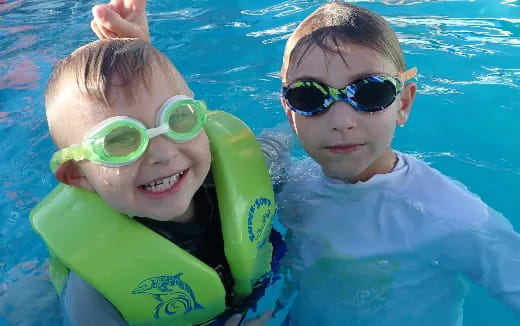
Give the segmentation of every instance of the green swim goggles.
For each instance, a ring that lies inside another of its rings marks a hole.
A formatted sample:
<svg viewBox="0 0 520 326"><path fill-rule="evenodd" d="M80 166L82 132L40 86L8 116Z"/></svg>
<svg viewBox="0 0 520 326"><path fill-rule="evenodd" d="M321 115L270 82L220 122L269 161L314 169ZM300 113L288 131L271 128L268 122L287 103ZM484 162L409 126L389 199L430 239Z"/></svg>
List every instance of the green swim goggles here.
<svg viewBox="0 0 520 326"><path fill-rule="evenodd" d="M156 117L156 128L147 129L141 121L125 116L117 116L104 120L89 130L81 144L72 145L56 152L52 157L50 163L51 170L55 172L59 165L70 160L78 161L87 160L108 167L117 167L131 164L140 158L147 149L150 139L162 135L175 142L179 143L191 140L198 135L207 119L207 108L204 102L182 95L177 95L167 100L160 109Z"/></svg>

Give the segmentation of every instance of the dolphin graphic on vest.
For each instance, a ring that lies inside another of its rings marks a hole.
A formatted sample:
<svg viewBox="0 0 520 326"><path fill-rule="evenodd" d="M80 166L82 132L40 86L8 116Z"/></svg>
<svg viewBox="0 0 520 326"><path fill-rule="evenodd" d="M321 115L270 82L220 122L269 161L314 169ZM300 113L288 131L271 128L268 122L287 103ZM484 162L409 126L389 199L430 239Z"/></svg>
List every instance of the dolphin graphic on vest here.
<svg viewBox="0 0 520 326"><path fill-rule="evenodd" d="M196 309L204 309L204 307L197 302L194 293L189 284L180 279L183 273L179 273L171 277L167 275L147 278L139 283L137 287L132 292L132 294L151 294L159 303L155 308L154 319L160 319L162 315L172 315L182 311L186 314Z"/></svg>

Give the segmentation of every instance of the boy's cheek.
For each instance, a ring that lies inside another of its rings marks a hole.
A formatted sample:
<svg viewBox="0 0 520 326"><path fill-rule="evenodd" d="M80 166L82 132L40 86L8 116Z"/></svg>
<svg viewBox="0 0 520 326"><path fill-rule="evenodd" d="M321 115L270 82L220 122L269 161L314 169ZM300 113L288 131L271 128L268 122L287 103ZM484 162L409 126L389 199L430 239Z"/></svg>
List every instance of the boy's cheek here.
<svg viewBox="0 0 520 326"><path fill-rule="evenodd" d="M80 169L82 172L83 177L81 181L80 187L95 192L104 192L108 191L117 193L121 191L125 183L121 180L131 180L135 175L135 173L131 174L131 170L126 171L125 167L107 167L86 161L80 165Z"/></svg>

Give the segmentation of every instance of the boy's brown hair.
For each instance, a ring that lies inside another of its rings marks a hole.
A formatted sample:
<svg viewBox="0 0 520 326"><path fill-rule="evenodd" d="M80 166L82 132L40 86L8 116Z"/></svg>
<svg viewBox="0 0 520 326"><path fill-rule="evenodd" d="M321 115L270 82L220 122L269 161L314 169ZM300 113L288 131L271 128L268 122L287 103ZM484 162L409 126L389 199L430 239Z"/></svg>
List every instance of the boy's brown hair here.
<svg viewBox="0 0 520 326"><path fill-rule="evenodd" d="M89 103L99 108L108 108L111 94L113 91L121 92L130 105L142 89L149 91L149 82L154 73L164 73L171 82L172 87L176 86L176 81L184 80L180 74L166 56L147 42L137 39L109 39L95 41L77 49L54 67L47 85L45 93L45 104L50 131L54 141L60 148L63 144L56 129L59 124L53 120L64 120L52 116L49 111L65 83L75 82L80 93ZM70 110L74 108L73 102ZM57 112L59 116L63 112Z"/></svg>
<svg viewBox="0 0 520 326"><path fill-rule="evenodd" d="M307 53L313 46L317 46L325 52L340 55L347 66L348 65L341 51L341 45L352 43L369 48L391 61L399 71L405 71L405 62L398 38L393 30L383 17L367 9L349 3L334 1L323 5L312 13L297 27L288 40L285 49L281 71L282 83L286 83L289 69L299 65Z"/></svg>

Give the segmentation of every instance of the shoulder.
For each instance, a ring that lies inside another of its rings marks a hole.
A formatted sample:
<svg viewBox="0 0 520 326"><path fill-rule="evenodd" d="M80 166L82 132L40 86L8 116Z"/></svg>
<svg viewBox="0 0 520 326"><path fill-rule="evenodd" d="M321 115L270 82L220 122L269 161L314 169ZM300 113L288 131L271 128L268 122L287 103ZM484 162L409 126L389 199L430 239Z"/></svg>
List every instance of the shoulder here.
<svg viewBox="0 0 520 326"><path fill-rule="evenodd" d="M402 195L422 205L428 215L433 215L443 219L463 221L473 223L483 222L489 218L489 208L477 195L473 193L463 184L446 176L423 161L409 155L401 154L401 157L405 160L409 167L407 175L406 186L400 191Z"/></svg>
<svg viewBox="0 0 520 326"><path fill-rule="evenodd" d="M74 272L70 272L61 300L64 313L65 324L78 326L87 325L96 325L117 326L126 325L126 324L118 311L105 297Z"/></svg>

